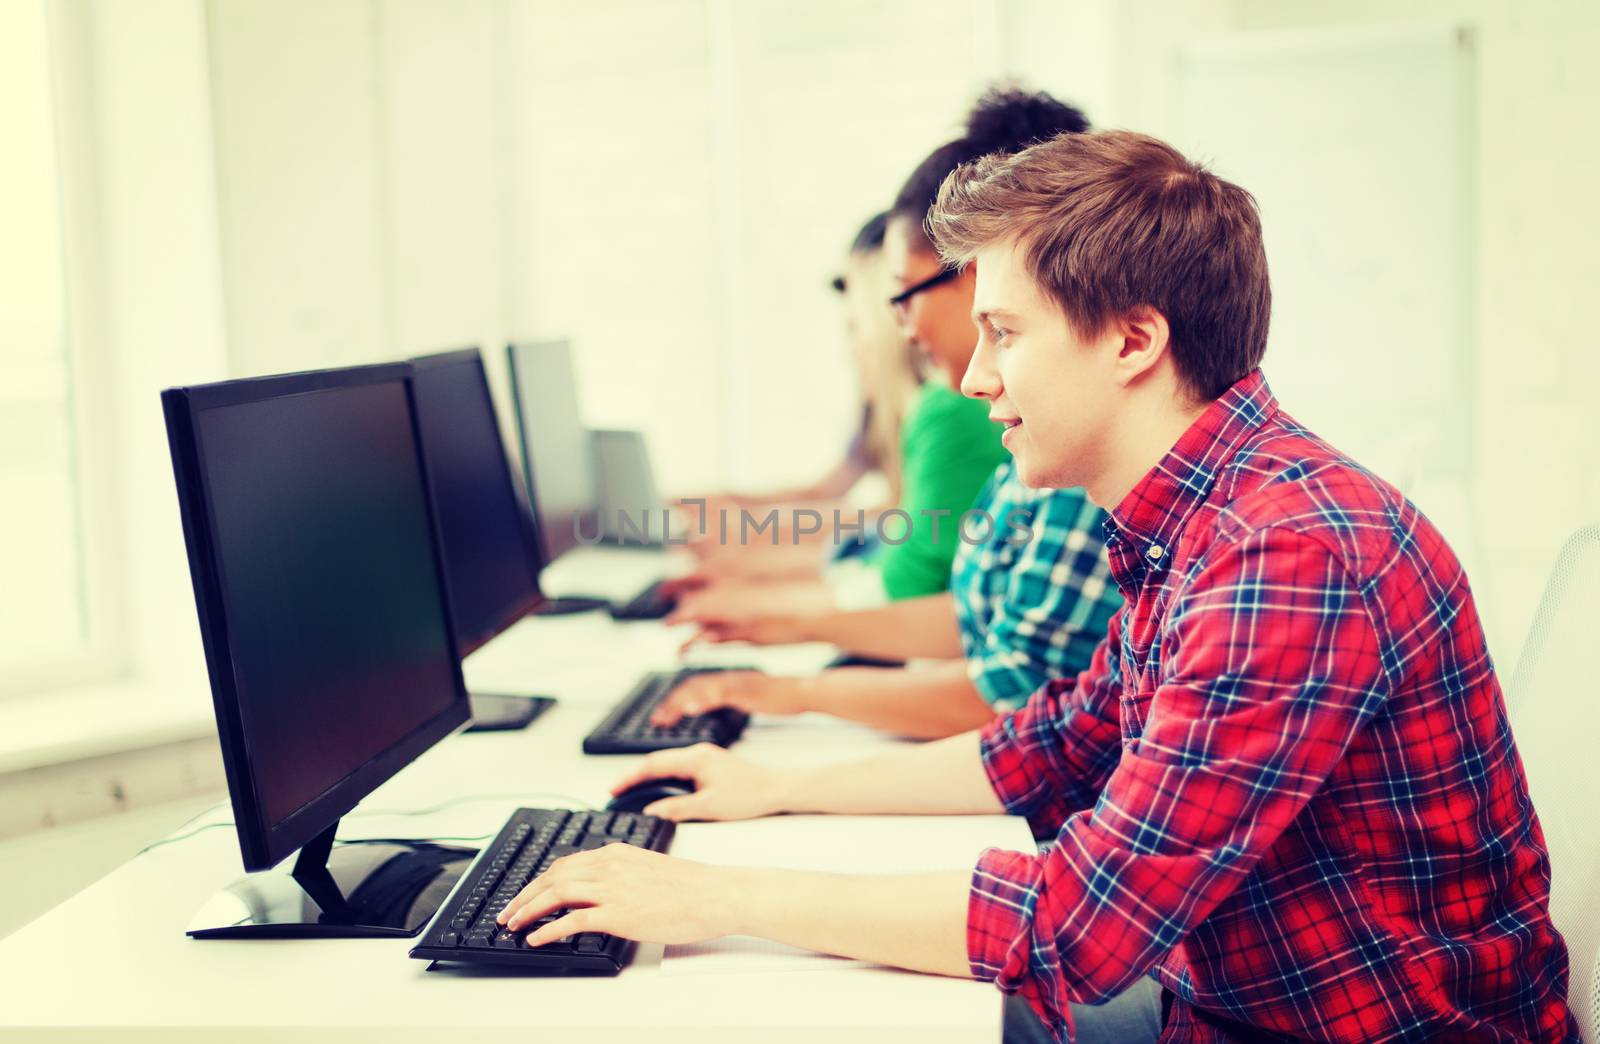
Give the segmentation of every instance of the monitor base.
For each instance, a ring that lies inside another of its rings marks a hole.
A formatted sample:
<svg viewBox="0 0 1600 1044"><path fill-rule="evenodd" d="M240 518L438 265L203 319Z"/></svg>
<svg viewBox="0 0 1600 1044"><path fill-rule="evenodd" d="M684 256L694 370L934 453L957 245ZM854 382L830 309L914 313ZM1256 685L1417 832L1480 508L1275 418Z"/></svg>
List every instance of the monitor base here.
<svg viewBox="0 0 1600 1044"><path fill-rule="evenodd" d="M608 600L596 597L572 596L573 597L549 598L542 602L529 615L537 617L542 616L557 616L609 609L612 603Z"/></svg>
<svg viewBox="0 0 1600 1044"><path fill-rule="evenodd" d="M477 732L518 730L526 727L557 701L553 697L474 692L469 694L472 722L463 732Z"/></svg>
<svg viewBox="0 0 1600 1044"><path fill-rule="evenodd" d="M292 871L277 869L246 875L212 897L191 922L186 934L198 938L414 937L427 925L476 855L475 849L433 843L389 840L331 845L337 823L303 848Z"/></svg>

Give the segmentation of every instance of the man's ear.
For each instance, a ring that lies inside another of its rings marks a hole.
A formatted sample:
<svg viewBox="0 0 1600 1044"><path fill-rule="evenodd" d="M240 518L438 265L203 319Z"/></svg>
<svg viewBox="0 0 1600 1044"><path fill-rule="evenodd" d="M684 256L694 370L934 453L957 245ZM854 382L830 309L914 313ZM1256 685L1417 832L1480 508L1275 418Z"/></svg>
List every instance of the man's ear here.
<svg viewBox="0 0 1600 1044"><path fill-rule="evenodd" d="M1156 309L1146 306L1138 306L1111 320L1111 331L1117 347L1117 358L1114 366L1119 382L1126 386L1137 382L1153 371L1170 350L1170 328L1165 316Z"/></svg>

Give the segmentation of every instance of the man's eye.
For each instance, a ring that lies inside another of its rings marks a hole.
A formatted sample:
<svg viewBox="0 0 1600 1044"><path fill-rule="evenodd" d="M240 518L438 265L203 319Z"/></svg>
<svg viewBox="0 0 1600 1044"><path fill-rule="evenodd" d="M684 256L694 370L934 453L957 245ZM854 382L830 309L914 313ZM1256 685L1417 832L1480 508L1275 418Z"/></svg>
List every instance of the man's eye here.
<svg viewBox="0 0 1600 1044"><path fill-rule="evenodd" d="M1010 336L1010 331L991 322L989 325L992 337L996 344L1004 344Z"/></svg>

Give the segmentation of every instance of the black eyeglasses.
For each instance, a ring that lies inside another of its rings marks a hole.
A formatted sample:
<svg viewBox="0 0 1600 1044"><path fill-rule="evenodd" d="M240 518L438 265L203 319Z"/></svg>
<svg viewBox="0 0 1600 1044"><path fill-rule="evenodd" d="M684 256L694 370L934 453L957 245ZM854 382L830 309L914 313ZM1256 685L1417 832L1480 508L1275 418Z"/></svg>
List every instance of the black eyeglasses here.
<svg viewBox="0 0 1600 1044"><path fill-rule="evenodd" d="M923 292L936 287L960 275L960 270L955 268L944 268L935 274L908 287L888 299L888 303L898 311L904 312L909 306L911 299Z"/></svg>

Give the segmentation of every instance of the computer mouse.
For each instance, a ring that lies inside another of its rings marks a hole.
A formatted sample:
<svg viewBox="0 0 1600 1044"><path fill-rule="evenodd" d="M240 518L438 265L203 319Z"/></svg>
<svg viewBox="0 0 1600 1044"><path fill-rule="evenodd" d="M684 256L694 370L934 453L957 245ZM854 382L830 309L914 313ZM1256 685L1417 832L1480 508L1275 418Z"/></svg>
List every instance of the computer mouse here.
<svg viewBox="0 0 1600 1044"><path fill-rule="evenodd" d="M662 777L641 782L615 795L607 805L607 810L640 813L649 805L660 799L686 795L695 792L696 786L693 780L677 777Z"/></svg>

